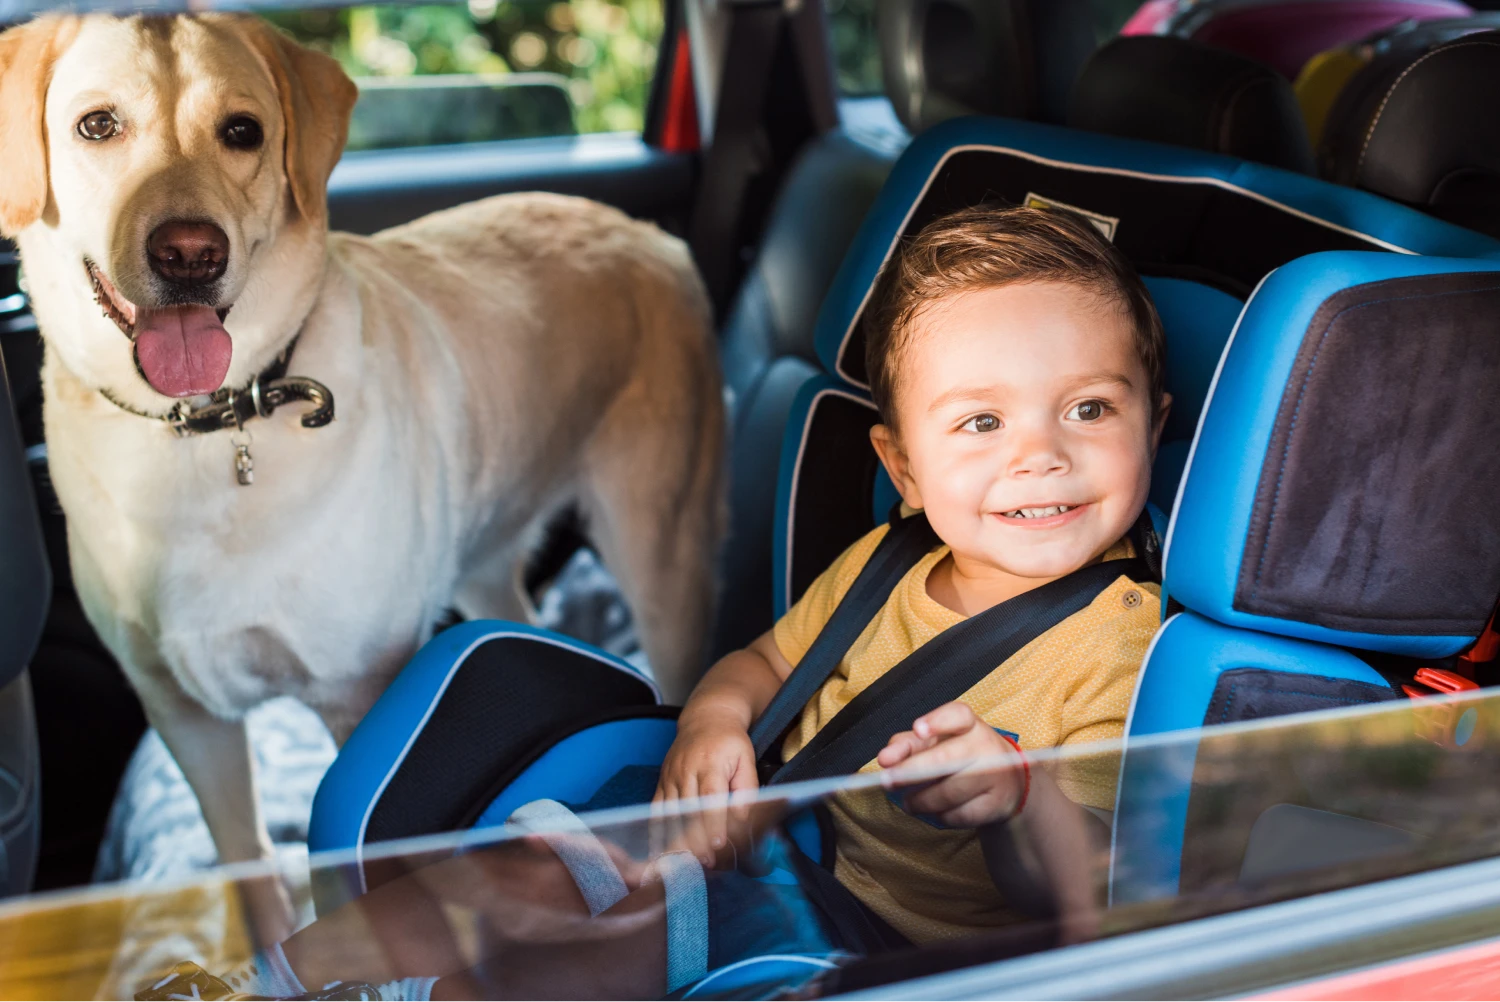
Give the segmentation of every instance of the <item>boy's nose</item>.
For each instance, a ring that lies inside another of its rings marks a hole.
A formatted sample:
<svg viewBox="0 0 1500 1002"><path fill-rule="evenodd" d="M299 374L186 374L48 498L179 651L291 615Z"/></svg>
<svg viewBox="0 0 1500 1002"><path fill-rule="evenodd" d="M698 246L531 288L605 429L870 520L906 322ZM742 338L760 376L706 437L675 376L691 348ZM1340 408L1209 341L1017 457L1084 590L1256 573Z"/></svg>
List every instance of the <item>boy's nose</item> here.
<svg viewBox="0 0 1500 1002"><path fill-rule="evenodd" d="M1016 449L1010 464L1010 473L1014 476L1037 476L1057 474L1068 471L1069 463L1065 451L1054 436L1043 433L1030 433L1016 442Z"/></svg>

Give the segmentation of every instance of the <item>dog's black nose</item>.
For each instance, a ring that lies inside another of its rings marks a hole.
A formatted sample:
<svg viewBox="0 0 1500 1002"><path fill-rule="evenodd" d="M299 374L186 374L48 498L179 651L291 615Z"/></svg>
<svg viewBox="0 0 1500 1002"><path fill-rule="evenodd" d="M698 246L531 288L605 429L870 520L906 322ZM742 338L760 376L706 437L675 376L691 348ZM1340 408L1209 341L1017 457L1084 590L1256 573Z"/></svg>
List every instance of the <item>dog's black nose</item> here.
<svg viewBox="0 0 1500 1002"><path fill-rule="evenodd" d="M147 239L147 253L152 270L164 279L180 285L196 286L216 281L225 273L229 252L229 240L223 230L213 223L198 221L169 221L158 226Z"/></svg>

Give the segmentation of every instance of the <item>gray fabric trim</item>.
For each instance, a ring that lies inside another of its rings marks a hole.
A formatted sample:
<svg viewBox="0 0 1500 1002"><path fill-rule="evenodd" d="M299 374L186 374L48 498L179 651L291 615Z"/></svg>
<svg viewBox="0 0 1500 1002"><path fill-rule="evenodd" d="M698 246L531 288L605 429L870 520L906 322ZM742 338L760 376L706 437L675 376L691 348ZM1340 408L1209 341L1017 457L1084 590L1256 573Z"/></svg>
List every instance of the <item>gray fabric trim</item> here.
<svg viewBox="0 0 1500 1002"><path fill-rule="evenodd" d="M1326 300L1312 318L1287 382L1263 463L1236 587L1235 610L1349 632L1396 636L1477 636L1500 596L1500 521L1494 504L1500 495L1500 409L1493 406L1500 363L1500 272L1466 272L1392 279L1348 288Z"/></svg>
<svg viewBox="0 0 1500 1002"><path fill-rule="evenodd" d="M558 801L545 799L527 803L513 812L507 820L507 825L541 837L565 865L581 892L592 916L596 916L614 905L628 894L628 889L615 864L602 843L572 811Z"/></svg>
<svg viewBox="0 0 1500 1002"><path fill-rule="evenodd" d="M671 993L706 976L709 951L709 935L706 879L701 864L691 852L676 851L662 855L651 866L647 879L661 878L665 889L667 936L667 990Z"/></svg>

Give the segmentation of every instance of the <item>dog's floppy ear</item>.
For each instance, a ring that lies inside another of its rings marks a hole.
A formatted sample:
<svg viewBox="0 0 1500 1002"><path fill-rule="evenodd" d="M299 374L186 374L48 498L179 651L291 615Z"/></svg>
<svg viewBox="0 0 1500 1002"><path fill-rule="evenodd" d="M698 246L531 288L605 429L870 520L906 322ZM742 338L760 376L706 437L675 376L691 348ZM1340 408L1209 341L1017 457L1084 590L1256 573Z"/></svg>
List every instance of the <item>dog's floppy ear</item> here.
<svg viewBox="0 0 1500 1002"><path fill-rule="evenodd" d="M304 218L318 222L326 217L326 184L344 147L352 108L358 96L358 89L333 58L300 45L268 23L255 19L249 36L271 70L278 92L285 130L284 164L295 205Z"/></svg>
<svg viewBox="0 0 1500 1002"><path fill-rule="evenodd" d="M65 41L60 36L75 27L71 19L46 16L0 33L0 162L3 166L3 178L0 182L0 232L11 236L35 222L45 210L49 193L47 150L43 118L45 98L56 53Z"/></svg>

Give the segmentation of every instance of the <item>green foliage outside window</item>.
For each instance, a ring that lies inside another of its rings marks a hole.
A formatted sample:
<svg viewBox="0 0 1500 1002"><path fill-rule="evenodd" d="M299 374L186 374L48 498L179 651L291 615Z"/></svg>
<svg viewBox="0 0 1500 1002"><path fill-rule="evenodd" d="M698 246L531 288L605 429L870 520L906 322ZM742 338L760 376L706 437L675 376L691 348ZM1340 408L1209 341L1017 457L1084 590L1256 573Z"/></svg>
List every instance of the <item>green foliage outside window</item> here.
<svg viewBox="0 0 1500 1002"><path fill-rule="evenodd" d="M332 54L372 98L410 88L411 99L397 109L410 123L409 136L392 135L388 121L361 129L361 113L368 120L376 102L363 100L351 132L351 148L490 138L513 138L513 134L482 134L502 128L475 117L476 104L459 91L503 93L509 83L564 88L573 108L571 127L559 127L554 117L520 115L522 133L641 131L663 25L662 0L574 0L548 3L537 0L471 0L465 5L390 5L267 12L265 16L305 44ZM463 131L463 123L431 121L445 116L461 115L477 122L478 136ZM444 81L417 79L458 74L453 86L427 87ZM496 122L516 123L513 107L491 117ZM381 117L391 116L390 101L382 101Z"/></svg>

